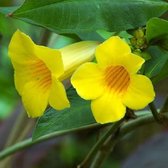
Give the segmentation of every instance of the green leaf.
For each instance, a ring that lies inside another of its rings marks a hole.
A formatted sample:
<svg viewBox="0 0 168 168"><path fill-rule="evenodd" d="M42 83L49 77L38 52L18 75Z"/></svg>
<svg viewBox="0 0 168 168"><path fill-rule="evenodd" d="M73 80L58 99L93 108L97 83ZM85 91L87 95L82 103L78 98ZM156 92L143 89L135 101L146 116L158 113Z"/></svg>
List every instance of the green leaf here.
<svg viewBox="0 0 168 168"><path fill-rule="evenodd" d="M146 31L146 35L147 41L153 44L157 44L165 49L167 49L168 51L168 21L158 18L153 18L149 20L147 24Z"/></svg>
<svg viewBox="0 0 168 168"><path fill-rule="evenodd" d="M76 33L79 37L81 40L89 40L103 42L104 40L100 34L95 31L93 32L86 32Z"/></svg>
<svg viewBox="0 0 168 168"><path fill-rule="evenodd" d="M146 61L151 59L151 55L147 52L145 51L141 53L140 52L140 56L146 60L144 61Z"/></svg>
<svg viewBox="0 0 168 168"><path fill-rule="evenodd" d="M153 83L155 83L155 84L164 79L168 78L168 61L167 61L162 69L158 75L152 78Z"/></svg>
<svg viewBox="0 0 168 168"><path fill-rule="evenodd" d="M116 34L116 32L110 32L103 30L97 30L97 32L102 38L106 40L107 39Z"/></svg>
<svg viewBox="0 0 168 168"><path fill-rule="evenodd" d="M74 89L70 88L67 92L68 97L71 103L71 107L67 109L60 111L55 110L51 108L48 110L46 112L38 121L35 129L33 135L33 139L36 139L44 135L49 134L54 132L69 131L96 123L96 122L93 117L92 114L90 107L90 101L86 101L80 98L74 90Z"/></svg>
<svg viewBox="0 0 168 168"><path fill-rule="evenodd" d="M168 59L168 52L162 49L157 46L152 46L146 51L151 55L151 59L146 62L145 65L145 72L144 70L145 75L149 77L150 78L155 76L159 74L166 63Z"/></svg>
<svg viewBox="0 0 168 168"><path fill-rule="evenodd" d="M166 34L168 34L168 21L158 18L154 18L150 19L147 23L146 30L146 37L148 41L150 41L156 38L158 38L165 35Z"/></svg>
<svg viewBox="0 0 168 168"><path fill-rule="evenodd" d="M105 30L113 32L136 28L145 25L147 21L151 18L160 16L168 10L168 3L162 1L146 0L84 0L46 0L48 1L40 0L25 0L24 4L18 9L13 13L13 17L15 17L31 23L45 27L58 33L73 33L90 32L94 32L97 30Z"/></svg>

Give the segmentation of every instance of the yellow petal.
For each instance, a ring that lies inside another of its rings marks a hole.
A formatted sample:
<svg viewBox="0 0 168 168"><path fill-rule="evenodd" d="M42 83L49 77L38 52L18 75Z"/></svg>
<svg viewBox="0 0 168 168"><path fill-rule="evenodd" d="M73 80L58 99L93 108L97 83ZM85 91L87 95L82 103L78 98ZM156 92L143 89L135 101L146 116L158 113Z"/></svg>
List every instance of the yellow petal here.
<svg viewBox="0 0 168 168"><path fill-rule="evenodd" d="M71 79L71 82L74 87L75 88L76 88L78 94L83 98L88 100L89 99L94 99L98 97L102 94L104 89L103 82L103 75L101 70L98 66L97 64L93 63L86 63L82 65L74 72L74 73Z"/></svg>
<svg viewBox="0 0 168 168"><path fill-rule="evenodd" d="M35 60L30 61L26 64L22 64L15 62L13 62L15 66L15 71L14 76L16 89L17 89L20 95L21 95L25 84L32 81L36 82L43 85L47 86L51 85L51 73L49 69L47 67L40 59L38 60L35 59Z"/></svg>
<svg viewBox="0 0 168 168"><path fill-rule="evenodd" d="M49 102L50 106L51 106L56 109L59 110L61 110L65 108L70 107L70 104L68 100L64 86L61 82L59 82L53 75L52 79L52 83L51 90L49 97Z"/></svg>
<svg viewBox="0 0 168 168"><path fill-rule="evenodd" d="M134 74L135 73L140 69L142 65L145 61L143 58L137 55L131 53L129 54L123 59L121 64L125 67L130 74Z"/></svg>
<svg viewBox="0 0 168 168"><path fill-rule="evenodd" d="M147 105L154 100L155 94L152 83L151 83L150 79L143 75L136 75L138 74L131 76L131 79L130 84L127 91L126 92L123 98L123 103L128 107L135 110L143 108Z"/></svg>
<svg viewBox="0 0 168 168"><path fill-rule="evenodd" d="M48 48L48 47L43 46L35 45L35 53L38 58L43 61L48 68L51 72L51 73L57 77L58 77L64 73L64 67L60 51Z"/></svg>
<svg viewBox="0 0 168 168"><path fill-rule="evenodd" d="M131 53L131 51L129 45L117 36L115 36L110 38L98 46L96 50L96 58L99 65L100 63L100 66L105 67L109 65L120 65L123 61L124 57Z"/></svg>
<svg viewBox="0 0 168 168"><path fill-rule="evenodd" d="M60 53L61 52L65 71L61 78L61 80L63 80L71 75L76 68L80 65L85 62L91 61L94 57L95 49L98 45L98 42L90 41L83 41L81 42L75 43L67 46L61 49L60 48Z"/></svg>
<svg viewBox="0 0 168 168"><path fill-rule="evenodd" d="M48 48L49 47L46 47L34 44L30 37L18 30L17 30L12 37L11 41L9 45L9 55L11 58L14 68L17 68L16 65L17 67L16 63L18 63L24 65L30 64L33 62L31 61L36 61L39 59L43 61L53 74L57 76L58 77L63 74L64 70L64 68L62 60L60 51Z"/></svg>
<svg viewBox="0 0 168 168"><path fill-rule="evenodd" d="M109 92L105 92L102 96L97 99L93 100L92 100L91 104L91 108L96 121L99 123L103 124L105 123L114 122L119 120L124 117L126 111L126 107L122 104L121 99L115 95Z"/></svg>
<svg viewBox="0 0 168 168"><path fill-rule="evenodd" d="M21 97L22 95L22 101L25 108L27 112L29 117L37 117L42 116L47 106L48 102L49 92L49 88L47 88L39 86L39 85L40 84L35 81L31 81L25 85Z"/></svg>
<svg viewBox="0 0 168 168"><path fill-rule="evenodd" d="M24 85L28 82L32 81L32 76L30 76L29 72L30 70L28 69L30 69L29 65L19 64L20 63L13 62L15 66L14 76L15 86L20 95L22 94L24 87Z"/></svg>
<svg viewBox="0 0 168 168"><path fill-rule="evenodd" d="M35 55L34 57L34 44L30 37L18 30L17 30L12 37L11 41L10 41L8 53L12 61L13 61L24 64L25 63L26 63L32 59L34 59Z"/></svg>

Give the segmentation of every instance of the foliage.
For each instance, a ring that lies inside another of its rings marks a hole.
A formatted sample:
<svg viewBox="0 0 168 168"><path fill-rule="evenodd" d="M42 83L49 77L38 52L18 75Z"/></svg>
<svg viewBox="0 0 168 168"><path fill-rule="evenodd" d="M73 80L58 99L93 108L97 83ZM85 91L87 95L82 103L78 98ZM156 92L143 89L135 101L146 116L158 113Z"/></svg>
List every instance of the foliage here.
<svg viewBox="0 0 168 168"><path fill-rule="evenodd" d="M91 32L97 30L103 29L111 31L118 31L136 28L144 25L150 18L162 15L168 8L168 4L162 1L144 0L131 0L133 1L128 0L122 1L124 0L104 0L106 1L98 0L92 0L88 1L84 0L76 0L72 1L66 0L61 1L59 0L50 0L46 1L40 0L41 1L31 0L26 0L23 5L12 14L14 18L15 17L31 23L46 27L58 33L68 33Z"/></svg>
<svg viewBox="0 0 168 168"><path fill-rule="evenodd" d="M71 103L71 107L70 109L66 109L60 112L53 109L48 109L44 115L38 120L36 127L33 134L33 139L36 139L47 134L49 134L53 132L70 131L74 129L79 128L90 125L95 123L95 121L92 115L90 107L90 103L89 101L85 101L79 97L73 88L71 88L67 90L68 97Z"/></svg>
<svg viewBox="0 0 168 168"><path fill-rule="evenodd" d="M145 64L138 73L145 75L153 82L155 88L160 84L168 79L168 2L165 0L70 0L27 0L17 3L11 0L3 1L0 2L0 119L5 122L12 112L17 109L17 105L20 101L20 98L16 92L14 85L13 70L12 65L8 57L8 44L13 33L18 29L25 32L30 35L37 44L42 44L57 49L72 43L85 40L97 41L100 43L113 36L119 36L123 39L130 45L132 52L144 58ZM12 153L55 137L74 132L76 133L69 145L64 144L64 140L61 144L63 145L60 158L64 158L69 165L78 164L71 159L79 159L75 151L79 153L79 148L82 149L80 156L81 166L91 166L92 168L103 165L105 159L110 153L110 149L113 149L117 142L123 138L122 134L127 136L122 140L121 144L126 144L116 148L124 150L128 153L132 150L126 148L130 141L135 141L137 147L137 138L141 133L140 141L145 139L144 137L152 132L153 127L156 133L159 127L148 125L155 121L162 125L167 125L168 101L165 101L164 106L160 106L163 104L163 98L156 97L157 107L162 110L156 109L152 104L148 105L152 114L151 116L148 109L136 112L128 109L126 115L121 123L116 122L108 125L101 125L102 129L99 132L100 124L96 123L95 119L93 118L90 106L90 101L86 101L79 97L74 88L69 87L69 79L64 83L67 88L67 95L71 103L71 107L63 110L58 110L48 107L44 115L37 120L35 128L33 130L32 139L30 139L16 143L18 139L22 140L24 136L20 135L27 129L25 122L25 128L13 126L15 133L19 131L17 139L9 145L14 145L3 150L0 154L0 159L4 158ZM121 151L115 151L121 158L117 158L113 153L111 158L104 165L110 167L119 164L117 160L121 161L122 156ZM82 137L92 147L85 160L82 151L86 154L90 148L85 142L81 143ZM146 128L145 125L140 132L134 128L148 124ZM96 140L97 132L101 134L99 140ZM80 130L87 130L81 137ZM102 152L105 147L106 153ZM94 153L96 157L91 157ZM135 129L134 133L130 132ZM97 62L94 58L93 62ZM83 137L87 137L87 141ZM81 159L84 159L82 163Z"/></svg>

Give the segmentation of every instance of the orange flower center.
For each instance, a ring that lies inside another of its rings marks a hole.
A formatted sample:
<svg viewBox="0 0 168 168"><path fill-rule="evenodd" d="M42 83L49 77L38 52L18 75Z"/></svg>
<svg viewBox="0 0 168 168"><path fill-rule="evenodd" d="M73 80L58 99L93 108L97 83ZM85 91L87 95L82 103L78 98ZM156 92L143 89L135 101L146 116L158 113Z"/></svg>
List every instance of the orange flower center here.
<svg viewBox="0 0 168 168"><path fill-rule="evenodd" d="M110 66L105 69L105 82L107 87L111 90L117 93L122 93L126 91L128 87L130 82L130 78L129 74L126 69L122 66L118 65L119 66Z"/></svg>
<svg viewBox="0 0 168 168"><path fill-rule="evenodd" d="M48 88L50 85L51 87L51 81L52 81L51 77L51 73L50 71L44 63L40 60L37 61L36 61L32 64L31 69L32 67L32 78L37 81L37 82L39 86L39 87Z"/></svg>

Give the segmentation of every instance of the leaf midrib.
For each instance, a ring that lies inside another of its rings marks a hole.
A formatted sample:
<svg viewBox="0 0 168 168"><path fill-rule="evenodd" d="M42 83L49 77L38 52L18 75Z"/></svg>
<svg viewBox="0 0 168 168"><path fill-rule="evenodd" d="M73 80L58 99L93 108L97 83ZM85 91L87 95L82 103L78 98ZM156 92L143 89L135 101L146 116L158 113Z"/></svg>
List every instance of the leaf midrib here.
<svg viewBox="0 0 168 168"><path fill-rule="evenodd" d="M161 58L156 64L147 75L151 77L152 73L154 72L157 67L159 67L160 63L162 63L163 61ZM166 61L164 61L166 64L166 62L168 59L168 58L165 58ZM164 63L163 67L165 65Z"/></svg>

